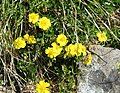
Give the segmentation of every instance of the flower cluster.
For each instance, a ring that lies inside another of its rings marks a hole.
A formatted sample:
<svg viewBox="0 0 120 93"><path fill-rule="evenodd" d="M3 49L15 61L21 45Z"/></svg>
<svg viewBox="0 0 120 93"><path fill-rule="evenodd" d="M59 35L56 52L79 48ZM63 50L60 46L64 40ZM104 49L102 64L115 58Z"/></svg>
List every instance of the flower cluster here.
<svg viewBox="0 0 120 93"><path fill-rule="evenodd" d="M57 57L61 52L62 51L62 47L56 44L56 42L54 42L50 45L52 45L52 47L47 47L49 48L45 50L45 53L49 56L47 57L53 58Z"/></svg>
<svg viewBox="0 0 120 93"><path fill-rule="evenodd" d="M36 40L34 36L32 35L30 36L27 34L22 37L18 37L13 43L13 44L15 48L16 49L25 48L26 44L27 41L28 44L32 44L36 43Z"/></svg>
<svg viewBox="0 0 120 93"><path fill-rule="evenodd" d="M48 47L45 51L45 53L49 56L47 57L53 58L58 57L56 56L60 55L62 50L65 50L66 54L65 52L64 58L68 57L66 56L71 57L83 55L84 57L86 54L86 47L80 43L70 44L67 46L66 46L68 42L68 41L67 37L63 34L61 34L57 36L59 37L56 38L56 42L55 42L51 44L52 46L53 47ZM66 49L63 49L64 48Z"/></svg>
<svg viewBox="0 0 120 93"><path fill-rule="evenodd" d="M56 38L56 42L54 42L51 44L52 47L49 47L45 50L45 52L48 55L48 57L50 57L50 58L54 58L61 54L61 52L63 50L63 46L65 46L67 44L68 41L66 36L63 34L58 35L58 37ZM57 43L56 43L57 42Z"/></svg>
<svg viewBox="0 0 120 93"><path fill-rule="evenodd" d="M32 14L29 14L29 22L33 23L33 24L37 23L39 27L40 28L44 30L48 30L49 28L50 26L51 28L51 24L50 19L49 19L46 17L44 17L40 18L38 14L34 13L30 13Z"/></svg>
<svg viewBox="0 0 120 93"><path fill-rule="evenodd" d="M49 86L50 88L50 84L46 82L43 80L41 81L36 85L36 89L37 93L50 93Z"/></svg>
<svg viewBox="0 0 120 93"><path fill-rule="evenodd" d="M84 57L86 54L86 47L80 43L76 43L74 44L69 44L65 49L66 52L65 57L67 56L71 57L72 55L72 57L76 56L80 56L82 53Z"/></svg>
<svg viewBox="0 0 120 93"><path fill-rule="evenodd" d="M99 41L102 42L103 42L107 41L107 37L105 32L99 32L95 35L97 35Z"/></svg>
<svg viewBox="0 0 120 93"><path fill-rule="evenodd" d="M29 36L29 34L27 34L23 36L25 40L28 44L32 44L36 43L36 40L34 36L33 35Z"/></svg>

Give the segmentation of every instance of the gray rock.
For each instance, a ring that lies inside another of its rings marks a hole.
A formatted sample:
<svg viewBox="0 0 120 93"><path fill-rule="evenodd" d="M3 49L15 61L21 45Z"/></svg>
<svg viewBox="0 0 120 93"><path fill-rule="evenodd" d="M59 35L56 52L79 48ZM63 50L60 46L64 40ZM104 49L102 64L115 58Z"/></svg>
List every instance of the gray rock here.
<svg viewBox="0 0 120 93"><path fill-rule="evenodd" d="M92 47L91 45L89 49L93 54L93 58L91 66L86 67L80 63L79 65L79 69L85 74L82 77L78 76L78 92L76 93L120 93L120 73L117 69L117 64L119 64L120 62L120 50L118 49L111 48L105 47L103 47L99 45L92 45Z"/></svg>

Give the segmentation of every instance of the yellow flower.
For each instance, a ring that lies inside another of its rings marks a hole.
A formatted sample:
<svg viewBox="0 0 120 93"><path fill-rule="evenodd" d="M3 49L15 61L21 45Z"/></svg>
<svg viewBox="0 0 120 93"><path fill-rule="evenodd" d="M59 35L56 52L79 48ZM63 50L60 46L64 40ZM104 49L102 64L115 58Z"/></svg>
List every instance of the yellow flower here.
<svg viewBox="0 0 120 93"><path fill-rule="evenodd" d="M62 50L62 47L58 45L54 42L51 44L53 48L59 50L59 49Z"/></svg>
<svg viewBox="0 0 120 93"><path fill-rule="evenodd" d="M29 34L26 34L23 36L26 41L28 40L29 36Z"/></svg>
<svg viewBox="0 0 120 93"><path fill-rule="evenodd" d="M24 34L24 39L26 40L28 44L32 44L36 43L36 40L33 35L29 36L27 33L25 36Z"/></svg>
<svg viewBox="0 0 120 93"><path fill-rule="evenodd" d="M72 56L77 55L75 56L80 56L82 52L83 56L87 55L86 54L86 47L80 43L77 43L71 47L71 52L70 52Z"/></svg>
<svg viewBox="0 0 120 93"><path fill-rule="evenodd" d="M61 46L65 46L66 45L68 41L66 36L63 34L59 34L61 35L58 35L57 39L57 43L61 44L59 45Z"/></svg>
<svg viewBox="0 0 120 93"><path fill-rule="evenodd" d="M54 42L51 44L53 46L54 54L55 52L54 57L55 57L59 55L60 55L61 51L62 51L62 47L61 47Z"/></svg>
<svg viewBox="0 0 120 93"><path fill-rule="evenodd" d="M39 17L39 15L34 13L30 13L32 14L29 14L29 22L32 22L34 25L37 21L38 23Z"/></svg>
<svg viewBox="0 0 120 93"><path fill-rule="evenodd" d="M76 56L80 56L83 51L83 45L81 43L77 43L75 44L76 52Z"/></svg>
<svg viewBox="0 0 120 93"><path fill-rule="evenodd" d="M107 37L105 32L98 32L97 35L99 41L102 42L103 42L107 41Z"/></svg>
<svg viewBox="0 0 120 93"><path fill-rule="evenodd" d="M66 54L64 55L71 57L69 56L73 56L78 55L78 48L75 44L71 44L69 45L65 48L66 52Z"/></svg>
<svg viewBox="0 0 120 93"><path fill-rule="evenodd" d="M64 57L69 56L69 57L72 56L80 56L82 52L84 57L86 54L86 47L80 43L75 43L77 44L72 44L68 45L65 49L66 53Z"/></svg>
<svg viewBox="0 0 120 93"><path fill-rule="evenodd" d="M73 44L71 44L65 47L66 55L65 53L64 58L66 58L66 56L70 57L71 56L70 51L71 51L70 48Z"/></svg>
<svg viewBox="0 0 120 93"><path fill-rule="evenodd" d="M25 48L26 45L25 41L22 37L18 37L13 43L13 44L16 49Z"/></svg>
<svg viewBox="0 0 120 93"><path fill-rule="evenodd" d="M57 42L54 42L51 44L53 48L54 46L55 48L60 47L55 43Z"/></svg>
<svg viewBox="0 0 120 93"><path fill-rule="evenodd" d="M50 93L49 86L50 88L50 84L44 81L40 81L36 86L36 89L37 93Z"/></svg>
<svg viewBox="0 0 120 93"><path fill-rule="evenodd" d="M78 51L76 46L74 45L70 45L70 54L73 56L77 55L77 51Z"/></svg>
<svg viewBox="0 0 120 93"><path fill-rule="evenodd" d="M32 44L36 43L36 40L33 35L29 36L27 43L28 41L28 44Z"/></svg>
<svg viewBox="0 0 120 93"><path fill-rule="evenodd" d="M90 65L92 61L92 57L91 53L89 53L86 58L84 62L83 63L83 64L88 65Z"/></svg>
<svg viewBox="0 0 120 93"><path fill-rule="evenodd" d="M53 49L54 48L48 47L49 48L45 50L45 53L49 56L47 57L54 58L54 55L55 53Z"/></svg>
<svg viewBox="0 0 120 93"><path fill-rule="evenodd" d="M45 53L49 56L47 57L53 58L58 56L58 54L59 56L62 50L62 48L54 42L51 44L53 47L47 47L49 48L45 50Z"/></svg>
<svg viewBox="0 0 120 93"><path fill-rule="evenodd" d="M50 19L47 18L47 17L44 17L40 18L40 19L38 23L39 27L44 30L47 30L50 26L51 28L51 24Z"/></svg>

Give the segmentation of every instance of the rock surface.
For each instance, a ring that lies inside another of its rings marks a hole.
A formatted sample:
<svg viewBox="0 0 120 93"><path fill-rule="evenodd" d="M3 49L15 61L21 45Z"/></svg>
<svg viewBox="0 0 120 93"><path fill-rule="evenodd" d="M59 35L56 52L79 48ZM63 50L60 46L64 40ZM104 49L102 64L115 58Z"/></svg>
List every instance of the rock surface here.
<svg viewBox="0 0 120 93"><path fill-rule="evenodd" d="M111 48L103 47L99 45L92 45L89 50L92 52L93 52L93 58L91 66L87 66L87 67L79 63L79 67L82 73L82 76L78 76L78 92L76 93L120 93L120 72L116 69L118 69L118 64L120 64L120 50Z"/></svg>

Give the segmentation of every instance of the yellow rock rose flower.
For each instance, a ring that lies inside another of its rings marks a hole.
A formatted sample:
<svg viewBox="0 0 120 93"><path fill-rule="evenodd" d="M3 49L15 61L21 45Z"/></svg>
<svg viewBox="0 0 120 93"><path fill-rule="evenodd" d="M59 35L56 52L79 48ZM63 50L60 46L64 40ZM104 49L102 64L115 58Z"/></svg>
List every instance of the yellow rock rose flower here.
<svg viewBox="0 0 120 93"><path fill-rule="evenodd" d="M107 37L105 32L98 32L97 35L99 41L102 42L103 42L107 41Z"/></svg>
<svg viewBox="0 0 120 93"><path fill-rule="evenodd" d="M47 47L49 48L45 50L45 53L49 56L47 57L53 58L58 57L56 56L60 55L61 51L62 51L62 47L61 47L54 42L50 45L52 45L52 47Z"/></svg>
<svg viewBox="0 0 120 93"><path fill-rule="evenodd" d="M77 43L75 44L76 52L76 56L80 56L83 51L82 52L83 45L81 43Z"/></svg>
<svg viewBox="0 0 120 93"><path fill-rule="evenodd" d="M75 43L77 44L72 44L68 45L65 49L66 53L64 57L69 56L69 57L72 56L80 56L82 52L83 56L87 55L86 54L86 47L80 43Z"/></svg>
<svg viewBox="0 0 120 93"><path fill-rule="evenodd" d="M64 55L71 57L69 56L74 56L78 54L78 48L75 44L71 44L69 45L65 48L66 54Z"/></svg>
<svg viewBox="0 0 120 93"><path fill-rule="evenodd" d="M16 49L25 48L26 45L25 41L22 37L18 37L13 43L13 44Z"/></svg>
<svg viewBox="0 0 120 93"><path fill-rule="evenodd" d="M50 84L42 80L43 81L41 81L36 85L36 89L37 93L50 93L49 86L50 88Z"/></svg>
<svg viewBox="0 0 120 93"><path fill-rule="evenodd" d="M70 54L73 56L77 55L77 47L76 46L72 44L73 45L68 46L70 47Z"/></svg>
<svg viewBox="0 0 120 93"><path fill-rule="evenodd" d="M58 45L56 45L58 44L54 42L51 44L53 48L59 50L59 49L62 50L62 47Z"/></svg>
<svg viewBox="0 0 120 93"><path fill-rule="evenodd" d="M35 13L31 13L30 15L29 13L29 19L28 19L30 23L31 21L34 25L37 21L38 23L39 17L39 15Z"/></svg>
<svg viewBox="0 0 120 93"><path fill-rule="evenodd" d="M49 48L45 50L45 53L49 56L47 57L54 58L55 52L52 47L47 47Z"/></svg>
<svg viewBox="0 0 120 93"><path fill-rule="evenodd" d="M57 42L53 42L51 45L53 46L51 47L57 48L60 46L55 43Z"/></svg>
<svg viewBox="0 0 120 93"><path fill-rule="evenodd" d="M60 44L60 46L65 46L66 45L68 41L66 36L64 34L60 34L60 36L59 34L56 41L58 41L56 42Z"/></svg>
<svg viewBox="0 0 120 93"><path fill-rule="evenodd" d="M38 23L39 27L40 28L44 30L47 30L50 26L51 28L51 24L50 19L47 18L47 17L44 17L40 18L40 19Z"/></svg>
<svg viewBox="0 0 120 93"><path fill-rule="evenodd" d="M89 53L86 58L84 62L83 63L83 64L88 65L90 65L92 61L92 57L91 53Z"/></svg>
<svg viewBox="0 0 120 93"><path fill-rule="evenodd" d="M66 58L66 56L70 57L71 56L70 51L71 51L70 47L74 44L71 44L65 47L66 55L65 53L64 58Z"/></svg>
<svg viewBox="0 0 120 93"><path fill-rule="evenodd" d="M36 40L32 34L31 37L30 35L27 42L29 43L27 44L35 44L36 42Z"/></svg>
<svg viewBox="0 0 120 93"><path fill-rule="evenodd" d="M26 41L28 40L29 36L29 34L26 34L23 36Z"/></svg>
<svg viewBox="0 0 120 93"><path fill-rule="evenodd" d="M74 45L70 47L71 52L69 53L73 56L76 56L74 55L79 56L80 56L82 52L84 57L86 54L86 47L80 43L77 43L75 44Z"/></svg>
<svg viewBox="0 0 120 93"><path fill-rule="evenodd" d="M27 33L25 36L24 34L24 39L26 40L28 44L32 44L36 43L36 40L34 36L33 35L29 36Z"/></svg>
<svg viewBox="0 0 120 93"><path fill-rule="evenodd" d="M61 51L62 51L62 47L61 47L54 42L51 44L53 47L53 49L55 53L54 56L55 57L59 55L60 55Z"/></svg>

